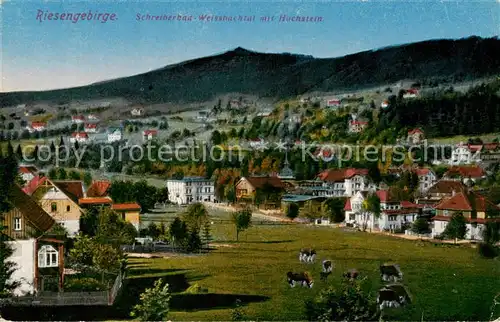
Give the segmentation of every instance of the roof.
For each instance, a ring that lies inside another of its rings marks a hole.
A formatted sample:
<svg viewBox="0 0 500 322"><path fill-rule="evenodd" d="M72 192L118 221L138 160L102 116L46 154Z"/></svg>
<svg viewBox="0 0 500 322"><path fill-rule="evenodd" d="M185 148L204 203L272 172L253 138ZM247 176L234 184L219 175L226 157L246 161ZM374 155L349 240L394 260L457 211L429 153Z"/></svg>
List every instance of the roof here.
<svg viewBox="0 0 500 322"><path fill-rule="evenodd" d="M283 183L280 178L276 177L244 177L246 178L242 178L242 180L245 179L256 189L262 188L266 186L267 185L272 187L281 189L285 187Z"/></svg>
<svg viewBox="0 0 500 322"><path fill-rule="evenodd" d="M135 203L122 203L120 204L113 204L112 207L113 210L119 210L123 211L132 210L141 210L141 208L139 204Z"/></svg>
<svg viewBox="0 0 500 322"><path fill-rule="evenodd" d="M420 204L416 204L409 201L401 201L401 207L404 208L410 209L420 208L424 208L424 205Z"/></svg>
<svg viewBox="0 0 500 322"><path fill-rule="evenodd" d="M433 173L433 171L431 169L427 168L417 168L416 170L415 168L415 173L419 176L425 176L431 173Z"/></svg>
<svg viewBox="0 0 500 322"><path fill-rule="evenodd" d="M21 212L25 219L29 221L32 225L43 232L47 231L55 224L55 220L48 214L43 210L39 204L28 195L22 191L18 185L12 185L10 191L10 200L15 208Z"/></svg>
<svg viewBox="0 0 500 322"><path fill-rule="evenodd" d="M484 212L489 208L500 210L500 208L485 197L477 193L473 192L468 193L464 191L460 192L449 198L444 199L434 208L444 210L467 211L472 211L472 210Z"/></svg>
<svg viewBox="0 0 500 322"><path fill-rule="evenodd" d="M453 180L439 180L439 181L429 188L427 192L429 194L437 193L444 194L452 194L453 191L458 192L460 192L466 189L466 187L462 182Z"/></svg>
<svg viewBox="0 0 500 322"><path fill-rule="evenodd" d="M483 146L484 150L488 151L492 151L498 149L500 146L500 144L498 143L485 143Z"/></svg>
<svg viewBox="0 0 500 322"><path fill-rule="evenodd" d="M485 172L484 172L483 168L482 168L478 166L452 166L444 175L445 177L460 176L460 177L473 178L480 178L485 176Z"/></svg>
<svg viewBox="0 0 500 322"><path fill-rule="evenodd" d="M86 123L85 126L85 128L97 128L97 123Z"/></svg>
<svg viewBox="0 0 500 322"><path fill-rule="evenodd" d="M83 182L79 180L68 180L66 181L52 181L54 185L70 198L76 203L78 203L79 198L84 198L83 186Z"/></svg>
<svg viewBox="0 0 500 322"><path fill-rule="evenodd" d="M111 185L111 181L100 180L98 181L93 181L90 187L88 188L87 193L87 197L102 197L107 196L108 190Z"/></svg>
<svg viewBox="0 0 500 322"><path fill-rule="evenodd" d="M47 123L45 122L33 122L32 121L31 126L34 127L46 126Z"/></svg>
<svg viewBox="0 0 500 322"><path fill-rule="evenodd" d="M421 129L417 128L413 129L408 131L408 135L411 135L419 133L422 134L424 133Z"/></svg>
<svg viewBox="0 0 500 322"><path fill-rule="evenodd" d="M156 130L144 130L143 133L143 135L157 135L158 131Z"/></svg>
<svg viewBox="0 0 500 322"><path fill-rule="evenodd" d="M19 166L19 172L27 174L31 173L35 173L39 171L38 170L35 166Z"/></svg>
<svg viewBox="0 0 500 322"><path fill-rule="evenodd" d="M366 125L369 123L366 121L355 121L354 120L350 121L350 124L353 125Z"/></svg>
<svg viewBox="0 0 500 322"><path fill-rule="evenodd" d="M344 210L345 211L352 211L352 208L350 198L347 198L345 203Z"/></svg>
<svg viewBox="0 0 500 322"><path fill-rule="evenodd" d="M75 115L77 116L72 116L72 119L84 119L84 116L82 115Z"/></svg>
<svg viewBox="0 0 500 322"><path fill-rule="evenodd" d="M24 192L29 195L32 195L38 187L39 186L47 181L47 179L46 177L42 177L38 175L28 182L26 186L22 189L23 191Z"/></svg>
<svg viewBox="0 0 500 322"><path fill-rule="evenodd" d="M356 175L361 175L365 176L368 175L368 169L361 169L348 168L344 169L331 169L320 172L317 177L319 180L333 182L338 182L343 181L352 177Z"/></svg>
<svg viewBox="0 0 500 322"><path fill-rule="evenodd" d="M396 202L400 201L396 199L394 195L390 193L390 190L379 190L375 192L377 193L376 194L380 200L381 203Z"/></svg>
<svg viewBox="0 0 500 322"><path fill-rule="evenodd" d="M88 138L88 134L85 132L74 132L73 134L72 132L72 137L83 137Z"/></svg>
<svg viewBox="0 0 500 322"><path fill-rule="evenodd" d="M80 198L77 202L81 205L102 204L110 204L112 203L112 199L108 197L89 197L85 198Z"/></svg>
<svg viewBox="0 0 500 322"><path fill-rule="evenodd" d="M168 179L167 182L170 181L174 181L191 182L212 182L212 180L204 177L198 176L191 176L187 177L183 177L182 179Z"/></svg>

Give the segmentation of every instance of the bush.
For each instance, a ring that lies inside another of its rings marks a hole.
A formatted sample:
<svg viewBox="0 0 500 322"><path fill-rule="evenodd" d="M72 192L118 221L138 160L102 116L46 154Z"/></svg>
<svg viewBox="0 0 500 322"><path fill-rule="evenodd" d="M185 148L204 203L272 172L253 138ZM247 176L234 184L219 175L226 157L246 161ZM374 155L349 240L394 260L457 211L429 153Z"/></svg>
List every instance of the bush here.
<svg viewBox="0 0 500 322"><path fill-rule="evenodd" d="M486 243L480 243L478 247L478 251L481 257L486 258L494 258L498 256L499 254L499 250L493 245Z"/></svg>
<svg viewBox="0 0 500 322"><path fill-rule="evenodd" d="M69 278L65 280L64 287L66 291L85 292L98 291L102 291L106 289L97 279L88 277L82 278Z"/></svg>

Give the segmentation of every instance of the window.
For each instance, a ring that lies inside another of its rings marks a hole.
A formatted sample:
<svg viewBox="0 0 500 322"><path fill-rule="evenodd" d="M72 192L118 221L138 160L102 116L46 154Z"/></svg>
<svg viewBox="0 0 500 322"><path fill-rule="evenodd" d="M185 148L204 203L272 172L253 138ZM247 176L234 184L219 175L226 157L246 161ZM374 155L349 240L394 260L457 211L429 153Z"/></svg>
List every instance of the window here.
<svg viewBox="0 0 500 322"><path fill-rule="evenodd" d="M57 210L57 205L54 201L52 204L51 202L51 212L56 212Z"/></svg>
<svg viewBox="0 0 500 322"><path fill-rule="evenodd" d="M58 265L58 252L53 246L47 245L43 245L38 252L38 266L41 268L53 267L57 267Z"/></svg>
<svg viewBox="0 0 500 322"><path fill-rule="evenodd" d="M71 205L67 205L66 210L68 212L70 212L71 207L69 206Z"/></svg>
<svg viewBox="0 0 500 322"><path fill-rule="evenodd" d="M19 218L15 218L14 221L14 230L19 231L21 230L21 218L17 217Z"/></svg>

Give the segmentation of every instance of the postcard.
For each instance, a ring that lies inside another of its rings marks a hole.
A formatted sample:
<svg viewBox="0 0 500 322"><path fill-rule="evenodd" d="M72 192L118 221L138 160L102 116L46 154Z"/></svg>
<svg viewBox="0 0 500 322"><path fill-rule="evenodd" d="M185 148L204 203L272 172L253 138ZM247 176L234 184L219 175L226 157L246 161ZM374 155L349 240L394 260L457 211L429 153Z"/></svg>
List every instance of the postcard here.
<svg viewBox="0 0 500 322"><path fill-rule="evenodd" d="M2 321L79 320L202 321L450 321L500 321L500 39L500 0L443 1L321 0L177 0L134 1L130 0L0 0L0 316Z"/></svg>

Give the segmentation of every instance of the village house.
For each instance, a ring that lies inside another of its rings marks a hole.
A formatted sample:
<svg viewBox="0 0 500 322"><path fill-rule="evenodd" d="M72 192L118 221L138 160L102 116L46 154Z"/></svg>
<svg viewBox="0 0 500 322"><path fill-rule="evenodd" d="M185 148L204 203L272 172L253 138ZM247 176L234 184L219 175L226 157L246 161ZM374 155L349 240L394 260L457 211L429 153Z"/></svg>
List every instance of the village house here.
<svg viewBox="0 0 500 322"><path fill-rule="evenodd" d="M113 202L111 198L109 197L90 197L86 196L88 197L80 198L78 201L79 206L83 209L87 209L91 207L104 207L111 206Z"/></svg>
<svg viewBox="0 0 500 322"><path fill-rule="evenodd" d="M363 121L354 119L352 120L350 120L348 124L348 131L351 133L359 133L363 131L368 125L369 124L367 121Z"/></svg>
<svg viewBox="0 0 500 322"><path fill-rule="evenodd" d="M31 181L34 177L38 175L38 170L35 166L29 165L19 165L19 173L23 181L24 181L27 183Z"/></svg>
<svg viewBox="0 0 500 322"><path fill-rule="evenodd" d="M41 180L37 180L38 186L33 188L31 184L26 187L26 192L31 192L31 194L43 209L57 222L66 228L70 236L74 236L79 232L80 226L80 217L82 213L82 209L79 205L78 201L86 196L84 194L83 182L77 180L53 181L45 177ZM35 177L32 181L36 179Z"/></svg>
<svg viewBox="0 0 500 322"><path fill-rule="evenodd" d="M99 120L98 116L95 114L89 114L87 117L88 120L96 121Z"/></svg>
<svg viewBox="0 0 500 322"><path fill-rule="evenodd" d="M449 161L449 165L454 165L467 164L476 163L481 161L481 156L482 145L475 145L459 143L452 151L451 157Z"/></svg>
<svg viewBox="0 0 500 322"><path fill-rule="evenodd" d="M420 204L429 209L433 208L437 204L443 199L446 198L451 197L454 193L463 191L467 188L461 181L447 180L441 179L428 189L425 194L417 199L417 204Z"/></svg>
<svg viewBox="0 0 500 322"><path fill-rule="evenodd" d="M249 203L251 202L258 203L264 202L258 206L279 208L281 196L285 191L285 183L278 177L265 176L259 177L255 176L253 177L243 177L235 184L236 198L239 203Z"/></svg>
<svg viewBox="0 0 500 322"><path fill-rule="evenodd" d="M98 124L96 123L86 123L84 127L84 131L88 133L97 133L97 128Z"/></svg>
<svg viewBox="0 0 500 322"><path fill-rule="evenodd" d="M450 168L444 174L442 179L449 180L457 180L461 181L467 185L468 181L475 182L482 179L486 178L486 173L482 167L476 166L454 166Z"/></svg>
<svg viewBox="0 0 500 322"><path fill-rule="evenodd" d="M408 131L408 135L407 140L408 144L422 144L425 138L424 133L421 129L417 128Z"/></svg>
<svg viewBox="0 0 500 322"><path fill-rule="evenodd" d="M142 116L144 113L144 109L142 108L135 108L131 110L131 115L134 116Z"/></svg>
<svg viewBox="0 0 500 322"><path fill-rule="evenodd" d="M89 141L89 138L87 133L85 132L74 132L73 134L72 132L70 139L69 138L70 143L74 143L76 142L81 143L85 143Z"/></svg>
<svg viewBox="0 0 500 322"><path fill-rule="evenodd" d="M382 105L380 105L382 109L385 109L389 107L389 102L388 100L384 100L381 104Z"/></svg>
<svg viewBox="0 0 500 322"><path fill-rule="evenodd" d="M143 133L143 139L144 141L148 141L152 140L156 138L158 134L158 131L156 130L144 130Z"/></svg>
<svg viewBox="0 0 500 322"><path fill-rule="evenodd" d="M257 114L258 117L267 117L272 114L272 111L270 110L264 110L262 111L261 111L258 113Z"/></svg>
<svg viewBox="0 0 500 322"><path fill-rule="evenodd" d="M435 184L437 180L437 176L433 170L428 168L418 168L414 170L416 173L419 179L419 187L418 191L422 194L426 192L429 188Z"/></svg>
<svg viewBox="0 0 500 322"><path fill-rule="evenodd" d="M453 214L461 213L465 218L467 223L467 228L466 239L475 240L482 240L485 225L489 222L500 222L500 208L485 197L475 192L466 190L454 193L451 197L443 199L436 207L436 214L433 218L432 236L440 236L444 231Z"/></svg>
<svg viewBox="0 0 500 322"><path fill-rule="evenodd" d="M364 230L368 229L371 230L400 231L400 232L411 225L418 217L423 206L406 201L400 200L392 194L390 190L379 190L375 192L380 201L380 216L377 218L372 212L365 210L363 206L369 195L368 191L360 192L347 200L344 209L346 213L346 222L354 225Z"/></svg>
<svg viewBox="0 0 500 322"><path fill-rule="evenodd" d="M111 208L120 215L121 215L122 219L130 223L135 227L137 231L139 231L140 225L140 216L141 206L136 203L123 203L119 204L112 204Z"/></svg>
<svg viewBox="0 0 500 322"><path fill-rule="evenodd" d="M406 90L404 94L403 93L403 98L406 99L411 98L415 98L419 96L419 90L415 88L411 88L411 89Z"/></svg>
<svg viewBox="0 0 500 322"><path fill-rule="evenodd" d="M120 128L109 128L108 131L107 135L107 139L108 143L116 142L122 140L122 132Z"/></svg>
<svg viewBox="0 0 500 322"><path fill-rule="evenodd" d="M267 144L265 140L261 138L257 138L259 139L251 139L249 140L249 144L252 149L262 149L266 147L267 145Z"/></svg>
<svg viewBox="0 0 500 322"><path fill-rule="evenodd" d="M181 179L170 179L166 181L166 184L168 192L168 200L173 203L183 205L199 202L216 202L215 193L215 184L213 180L202 177L185 177Z"/></svg>
<svg viewBox="0 0 500 322"><path fill-rule="evenodd" d="M45 130L47 126L47 123L45 122L32 122L30 126L27 127L27 130L31 133L35 132L39 132Z"/></svg>
<svg viewBox="0 0 500 322"><path fill-rule="evenodd" d="M56 267L60 267L61 249L57 250L41 238L36 236L41 236L52 228L55 223L54 219L48 214L29 196L23 192L19 186L13 185L9 192L9 199L14 207L4 215L0 224L5 227L3 233L7 235L11 240L9 243L13 250L13 254L7 259L15 264L15 269L10 279L21 283L14 291L14 296L22 296L34 293L38 288L38 280L39 270L49 266ZM48 254L46 250L50 251Z"/></svg>
<svg viewBox="0 0 500 322"><path fill-rule="evenodd" d="M332 98L334 99L328 99L326 102L326 106L329 107L340 107L341 105L341 100L336 98Z"/></svg>
<svg viewBox="0 0 500 322"><path fill-rule="evenodd" d="M86 118L82 115L71 116L72 123L77 124L79 124L84 123L85 119Z"/></svg>
<svg viewBox="0 0 500 322"><path fill-rule="evenodd" d="M345 169L328 169L318 174L316 180L322 182L321 186L309 188L314 195L329 197L350 197L360 191L374 190L376 187L370 180L368 176L368 169L361 169L347 168Z"/></svg>

